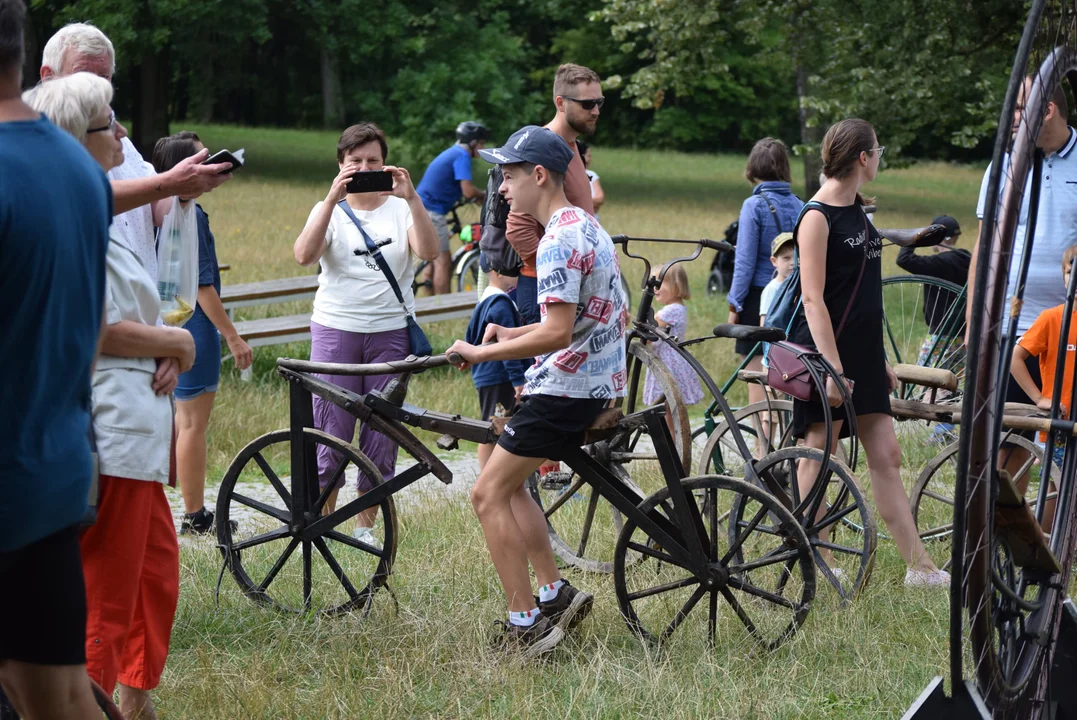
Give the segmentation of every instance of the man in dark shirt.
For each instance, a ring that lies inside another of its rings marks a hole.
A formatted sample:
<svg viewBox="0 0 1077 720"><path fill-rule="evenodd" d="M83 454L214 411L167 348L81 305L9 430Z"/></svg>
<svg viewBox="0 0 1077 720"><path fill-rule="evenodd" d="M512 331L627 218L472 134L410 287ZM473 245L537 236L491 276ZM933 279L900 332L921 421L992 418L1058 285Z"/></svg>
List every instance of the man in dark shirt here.
<svg viewBox="0 0 1077 720"><path fill-rule="evenodd" d="M913 247L903 247L898 254L897 265L909 273L941 279L962 287L967 283L971 256L970 251L954 247L961 232L958 222L950 216L938 216L931 222L948 228L949 234L942 243L932 248L933 254L929 256L917 255ZM924 319L933 335L941 332L951 335L959 335L964 330L959 327L959 323L963 325L964 312L949 313L950 308L957 297L953 292L939 288L927 286L924 292ZM953 327L942 327L949 314Z"/></svg>

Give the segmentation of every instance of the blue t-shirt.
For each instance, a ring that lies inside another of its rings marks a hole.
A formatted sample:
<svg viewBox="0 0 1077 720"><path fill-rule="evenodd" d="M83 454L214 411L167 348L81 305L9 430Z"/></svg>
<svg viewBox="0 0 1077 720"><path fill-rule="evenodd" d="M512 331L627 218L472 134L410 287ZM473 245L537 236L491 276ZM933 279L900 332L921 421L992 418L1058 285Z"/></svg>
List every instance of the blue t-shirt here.
<svg viewBox="0 0 1077 720"><path fill-rule="evenodd" d="M221 278L219 265L215 249L215 240L209 225L208 216L200 205L196 203L196 212L198 231L198 286L213 286L219 297L221 290ZM204 311L199 304L196 308L195 314L205 317Z"/></svg>
<svg viewBox="0 0 1077 720"><path fill-rule="evenodd" d="M458 144L454 144L435 158L427 168L417 189L418 193L426 210L444 215L448 213L456 202L462 195L460 180L472 181L471 158L466 148Z"/></svg>
<svg viewBox="0 0 1077 720"><path fill-rule="evenodd" d="M102 169L78 142L43 118L34 121L0 122L0 286L0 398L0 552L12 552L77 522L85 514L92 469L88 433L90 420L91 370L102 320L105 288L105 262L112 211L112 190Z"/></svg>

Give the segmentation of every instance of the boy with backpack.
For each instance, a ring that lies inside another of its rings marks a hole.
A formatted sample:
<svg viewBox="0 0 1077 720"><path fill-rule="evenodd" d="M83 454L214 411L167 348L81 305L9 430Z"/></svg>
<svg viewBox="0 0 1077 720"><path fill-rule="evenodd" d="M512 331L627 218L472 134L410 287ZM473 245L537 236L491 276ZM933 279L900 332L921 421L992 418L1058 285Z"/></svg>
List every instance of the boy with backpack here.
<svg viewBox="0 0 1077 720"><path fill-rule="evenodd" d="M472 379L479 397L480 408L483 420L506 416L515 406L525 383L525 372L530 364L526 359L481 362L471 366ZM493 269L484 254L480 258L480 269L486 276L488 283L473 313L466 331L465 340L472 345L480 345L487 328L491 324L506 328L517 328L524 324L515 303L507 293L515 286L515 279ZM478 445L478 457L481 472L494 448L492 443Z"/></svg>
<svg viewBox="0 0 1077 720"><path fill-rule="evenodd" d="M612 398L623 396L626 383L624 333L629 320L616 251L609 236L590 215L566 200L564 176L575 153L561 137L545 127L529 126L516 132L502 148L481 151L485 160L502 166L504 181L499 189L514 211L529 214L545 227L536 252L538 300L542 321L516 329L487 325L482 347L458 340L447 351L462 356L460 370L485 361L537 357L527 374L521 404L504 429L470 495L508 603L509 617L494 645L532 658L552 651L568 631L589 613L594 599L562 579L554 558L543 512L526 492L525 481L546 457L559 461L565 448L582 445L584 434ZM533 596L528 564L530 560L540 589L537 601Z"/></svg>

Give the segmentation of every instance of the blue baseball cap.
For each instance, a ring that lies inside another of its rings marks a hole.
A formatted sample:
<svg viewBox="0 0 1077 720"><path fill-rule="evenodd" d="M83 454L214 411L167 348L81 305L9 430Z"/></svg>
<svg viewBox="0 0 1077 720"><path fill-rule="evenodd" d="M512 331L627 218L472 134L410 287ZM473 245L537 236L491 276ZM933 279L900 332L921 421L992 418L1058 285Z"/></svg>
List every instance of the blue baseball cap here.
<svg viewBox="0 0 1077 720"><path fill-rule="evenodd" d="M483 149L479 151L480 155L490 163L500 165L524 162L542 166L548 170L562 174L566 173L574 154L572 150L563 138L547 128L531 125L520 129L509 138L503 147L491 149Z"/></svg>

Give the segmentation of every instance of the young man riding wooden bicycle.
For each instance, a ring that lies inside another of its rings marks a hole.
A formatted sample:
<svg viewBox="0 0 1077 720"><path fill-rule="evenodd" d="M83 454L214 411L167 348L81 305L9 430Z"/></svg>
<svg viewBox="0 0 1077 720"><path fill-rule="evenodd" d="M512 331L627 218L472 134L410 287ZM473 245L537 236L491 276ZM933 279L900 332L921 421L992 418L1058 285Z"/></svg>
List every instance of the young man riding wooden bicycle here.
<svg viewBox="0 0 1077 720"><path fill-rule="evenodd" d="M520 408L508 423L472 492L472 503L482 525L490 553L506 594L510 615L497 645L533 657L552 651L568 631L589 613L594 598L562 580L553 556L544 515L523 484L545 458L559 459L565 448L582 445L584 433L611 399L623 395L626 379L624 336L628 315L616 252L609 236L589 214L569 203L564 193L564 177L574 153L565 141L547 128L528 126L515 133L502 148L479 151L486 160L503 166L504 181L500 189L514 211L529 214L546 226L537 251L538 297L543 321L516 329L489 325L481 347L458 341L447 351L462 356L461 369L483 361L536 357L536 364L529 369ZM540 586L539 598L533 598L528 569L529 560Z"/></svg>

